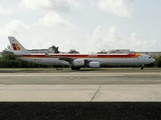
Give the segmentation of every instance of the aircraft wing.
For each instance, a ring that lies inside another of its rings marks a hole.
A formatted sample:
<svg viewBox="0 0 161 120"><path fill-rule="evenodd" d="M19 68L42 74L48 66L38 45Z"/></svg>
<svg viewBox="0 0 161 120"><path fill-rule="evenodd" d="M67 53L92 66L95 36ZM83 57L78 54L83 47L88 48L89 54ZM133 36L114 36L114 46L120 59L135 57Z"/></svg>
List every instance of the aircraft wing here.
<svg viewBox="0 0 161 120"><path fill-rule="evenodd" d="M70 58L62 56L52 56L47 53L44 54L47 56L53 58L59 58L59 60L63 60L71 63L74 59L72 58Z"/></svg>
<svg viewBox="0 0 161 120"><path fill-rule="evenodd" d="M60 55L59 60L63 60L71 63L74 59L73 58L61 57Z"/></svg>

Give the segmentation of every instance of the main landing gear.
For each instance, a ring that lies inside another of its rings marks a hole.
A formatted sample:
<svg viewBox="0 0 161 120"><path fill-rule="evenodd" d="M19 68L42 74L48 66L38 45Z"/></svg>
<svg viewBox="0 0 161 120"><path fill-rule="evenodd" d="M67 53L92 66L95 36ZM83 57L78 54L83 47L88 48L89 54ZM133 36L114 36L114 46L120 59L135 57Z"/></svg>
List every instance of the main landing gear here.
<svg viewBox="0 0 161 120"><path fill-rule="evenodd" d="M71 67L72 70L80 70L80 67Z"/></svg>
<svg viewBox="0 0 161 120"><path fill-rule="evenodd" d="M141 65L140 69L141 68L142 71L144 69L144 65Z"/></svg>

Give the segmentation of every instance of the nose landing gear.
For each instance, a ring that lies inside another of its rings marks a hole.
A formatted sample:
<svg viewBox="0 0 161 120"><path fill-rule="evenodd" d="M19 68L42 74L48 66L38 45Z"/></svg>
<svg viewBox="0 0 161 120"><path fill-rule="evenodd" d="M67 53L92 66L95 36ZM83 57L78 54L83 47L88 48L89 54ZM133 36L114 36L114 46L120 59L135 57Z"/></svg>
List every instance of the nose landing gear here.
<svg viewBox="0 0 161 120"><path fill-rule="evenodd" d="M140 69L141 68L142 71L144 69L144 65L141 65Z"/></svg>

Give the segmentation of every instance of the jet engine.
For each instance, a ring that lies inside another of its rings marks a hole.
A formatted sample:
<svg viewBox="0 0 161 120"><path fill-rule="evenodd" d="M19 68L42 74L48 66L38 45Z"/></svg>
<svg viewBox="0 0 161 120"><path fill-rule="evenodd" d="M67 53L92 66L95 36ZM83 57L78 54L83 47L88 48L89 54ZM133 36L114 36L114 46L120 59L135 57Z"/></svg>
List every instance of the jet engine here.
<svg viewBox="0 0 161 120"><path fill-rule="evenodd" d="M76 66L84 66L85 64L85 60L83 59L76 59L73 61L73 65Z"/></svg>
<svg viewBox="0 0 161 120"><path fill-rule="evenodd" d="M99 68L100 67L100 63L96 61L92 61L94 62L89 62L89 67L94 68Z"/></svg>

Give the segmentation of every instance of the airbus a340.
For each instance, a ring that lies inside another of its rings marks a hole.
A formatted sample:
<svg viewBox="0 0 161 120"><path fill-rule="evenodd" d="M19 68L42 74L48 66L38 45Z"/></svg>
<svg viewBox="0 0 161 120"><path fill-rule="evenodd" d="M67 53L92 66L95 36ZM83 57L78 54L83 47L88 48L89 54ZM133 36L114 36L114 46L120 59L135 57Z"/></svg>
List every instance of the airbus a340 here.
<svg viewBox="0 0 161 120"><path fill-rule="evenodd" d="M80 68L85 67L96 68L100 68L101 66L108 65L136 65L141 66L141 69L145 68L144 67L144 65L152 63L156 60L150 56L146 54L127 53L115 54L107 53L109 54L67 54L59 53L53 54L44 53L38 54L32 53L28 51L13 37L8 37L9 40L12 47L12 48L14 55L18 57L18 58L26 61L44 65L55 65L70 66L72 70L80 70Z"/></svg>

